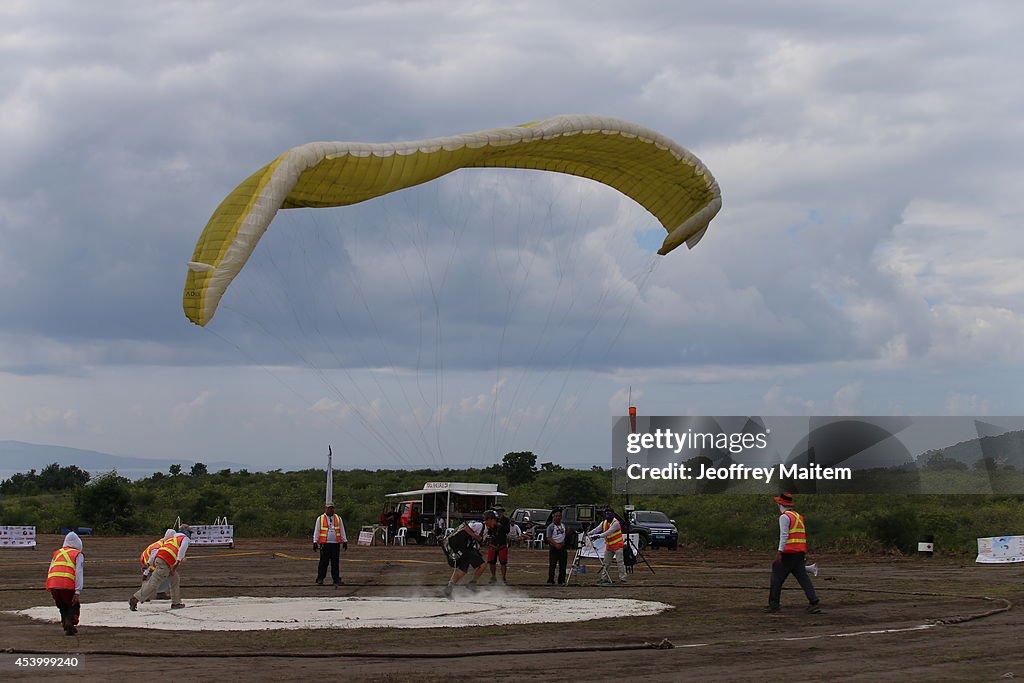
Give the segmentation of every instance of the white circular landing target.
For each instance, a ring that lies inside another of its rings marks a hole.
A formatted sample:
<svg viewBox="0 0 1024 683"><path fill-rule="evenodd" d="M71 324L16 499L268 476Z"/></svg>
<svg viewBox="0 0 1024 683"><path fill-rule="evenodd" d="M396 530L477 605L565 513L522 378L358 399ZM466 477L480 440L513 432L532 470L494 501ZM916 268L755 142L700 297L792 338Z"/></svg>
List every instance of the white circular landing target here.
<svg viewBox="0 0 1024 683"><path fill-rule="evenodd" d="M593 599L553 599L504 596L494 598L475 596L453 601L434 597L415 598L387 597L361 598L356 597L316 598L252 597L189 599L186 608L171 610L168 602L146 603L131 613L126 602L83 603L80 626L95 626L199 631L204 630L234 631L289 629L354 628L453 628L490 625L573 622L607 618L650 616L672 608L666 603L613 598ZM42 621L59 622L58 610L53 605L22 610L14 613Z"/></svg>

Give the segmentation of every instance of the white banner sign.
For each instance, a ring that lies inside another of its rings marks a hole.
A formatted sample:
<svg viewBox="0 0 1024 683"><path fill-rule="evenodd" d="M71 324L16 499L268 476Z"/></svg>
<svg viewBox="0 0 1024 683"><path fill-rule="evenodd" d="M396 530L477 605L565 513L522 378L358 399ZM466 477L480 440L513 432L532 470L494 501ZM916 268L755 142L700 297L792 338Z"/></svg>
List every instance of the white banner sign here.
<svg viewBox="0 0 1024 683"><path fill-rule="evenodd" d="M359 537L356 545L365 546L372 546L374 539L374 532L369 530L360 531Z"/></svg>
<svg viewBox="0 0 1024 683"><path fill-rule="evenodd" d="M224 546L233 547L233 525L193 525L190 541L190 545L201 546Z"/></svg>
<svg viewBox="0 0 1024 683"><path fill-rule="evenodd" d="M0 548L32 548L36 547L36 528L33 526L0 526Z"/></svg>
<svg viewBox="0 0 1024 683"><path fill-rule="evenodd" d="M978 550L977 563L1019 563L1024 562L1024 536L1004 536L1000 537L977 538Z"/></svg>

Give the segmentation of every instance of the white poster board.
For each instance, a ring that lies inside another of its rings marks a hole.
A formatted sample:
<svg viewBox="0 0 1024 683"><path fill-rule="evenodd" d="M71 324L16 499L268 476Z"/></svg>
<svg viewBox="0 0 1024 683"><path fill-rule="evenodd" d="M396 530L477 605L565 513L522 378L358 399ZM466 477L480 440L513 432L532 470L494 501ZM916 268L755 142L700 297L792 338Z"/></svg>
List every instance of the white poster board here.
<svg viewBox="0 0 1024 683"><path fill-rule="evenodd" d="M596 558L603 561L605 549L605 539L601 538L593 539L592 545L585 546L582 550L581 557ZM628 535L630 544L635 553L639 546L639 533L632 533ZM582 546L584 540L580 538L579 542Z"/></svg>
<svg viewBox="0 0 1024 683"><path fill-rule="evenodd" d="M372 546L373 544L375 534L374 531L368 530L362 530L359 534L357 545L362 546Z"/></svg>
<svg viewBox="0 0 1024 683"><path fill-rule="evenodd" d="M32 526L0 526L0 548L35 548L37 544L36 539L36 527Z"/></svg>
<svg viewBox="0 0 1024 683"><path fill-rule="evenodd" d="M233 547L233 525L223 524L217 525L194 525L191 527L192 533L190 540L190 545L199 546L220 546Z"/></svg>
<svg viewBox="0 0 1024 683"><path fill-rule="evenodd" d="M994 563L1019 563L1024 562L1024 536L1003 536L999 537L978 538L978 554L976 562L989 564Z"/></svg>

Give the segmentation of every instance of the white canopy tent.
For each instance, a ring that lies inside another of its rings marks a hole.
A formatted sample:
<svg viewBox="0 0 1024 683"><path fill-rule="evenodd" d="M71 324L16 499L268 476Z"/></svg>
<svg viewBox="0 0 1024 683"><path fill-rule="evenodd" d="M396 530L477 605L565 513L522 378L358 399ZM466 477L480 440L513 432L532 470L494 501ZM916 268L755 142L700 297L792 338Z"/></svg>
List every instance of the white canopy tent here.
<svg viewBox="0 0 1024 683"><path fill-rule="evenodd" d="M424 518L428 517L432 520L431 525L435 524L438 517L444 520L445 528L452 528L452 521L461 522L481 519L484 511L493 508L499 499L508 495L498 491L498 484L455 482L427 482L422 489L385 494L387 498L399 501L419 501L421 505L421 513Z"/></svg>

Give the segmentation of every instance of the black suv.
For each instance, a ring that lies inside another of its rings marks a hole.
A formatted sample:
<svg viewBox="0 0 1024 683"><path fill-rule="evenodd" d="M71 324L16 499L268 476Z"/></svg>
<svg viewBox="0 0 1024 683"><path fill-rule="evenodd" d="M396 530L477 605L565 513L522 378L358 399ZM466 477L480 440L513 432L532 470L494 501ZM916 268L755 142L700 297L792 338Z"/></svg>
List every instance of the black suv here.
<svg viewBox="0 0 1024 683"><path fill-rule="evenodd" d="M640 510L629 512L631 531L641 533L641 540L646 535L649 547L666 547L672 550L676 549L678 545L678 530L674 521L669 519L665 513L658 511L649 511Z"/></svg>

